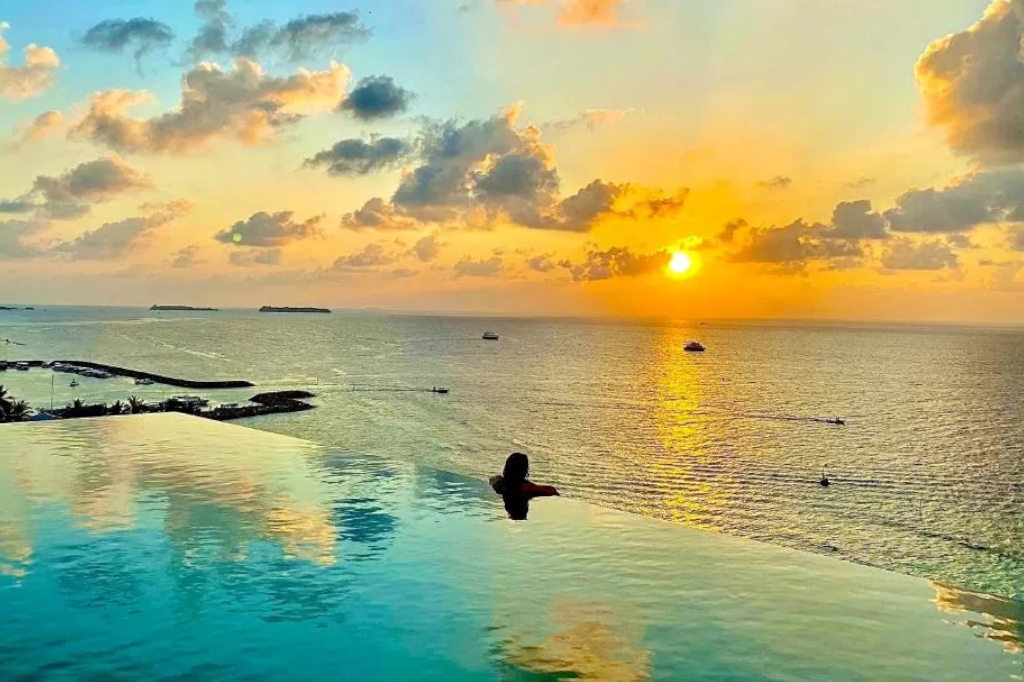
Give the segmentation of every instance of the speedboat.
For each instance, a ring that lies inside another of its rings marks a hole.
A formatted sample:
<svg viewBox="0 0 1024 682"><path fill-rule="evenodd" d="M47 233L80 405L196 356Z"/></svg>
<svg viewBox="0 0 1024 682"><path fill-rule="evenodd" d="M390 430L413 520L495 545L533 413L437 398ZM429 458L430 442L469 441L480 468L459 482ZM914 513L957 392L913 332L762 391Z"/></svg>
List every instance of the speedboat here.
<svg viewBox="0 0 1024 682"><path fill-rule="evenodd" d="M691 341L684 346L684 350L690 352L704 352L705 348L702 344L696 341Z"/></svg>
<svg viewBox="0 0 1024 682"><path fill-rule="evenodd" d="M197 407L204 407L209 404L209 400L198 396L184 395L178 395L171 398L173 401L190 406Z"/></svg>
<svg viewBox="0 0 1024 682"><path fill-rule="evenodd" d="M447 394L449 393L449 389L445 387L436 387L436 386L432 388L432 392L438 394Z"/></svg>
<svg viewBox="0 0 1024 682"><path fill-rule="evenodd" d="M28 371L30 368L29 364L25 362L19 362L15 364L15 369L18 371Z"/></svg>
<svg viewBox="0 0 1024 682"><path fill-rule="evenodd" d="M78 387L80 385L78 381L76 380L72 380L69 385L69 387L74 388Z"/></svg>
<svg viewBox="0 0 1024 682"><path fill-rule="evenodd" d="M500 339L498 333L491 331L486 331L482 336L482 340L494 340L496 341Z"/></svg>
<svg viewBox="0 0 1024 682"><path fill-rule="evenodd" d="M845 420L838 417L834 418L835 419L830 418L825 420L827 423L835 425L845 425Z"/></svg>
<svg viewBox="0 0 1024 682"><path fill-rule="evenodd" d="M137 378L133 381L135 385L153 385L154 381L148 378L141 377L143 378Z"/></svg>

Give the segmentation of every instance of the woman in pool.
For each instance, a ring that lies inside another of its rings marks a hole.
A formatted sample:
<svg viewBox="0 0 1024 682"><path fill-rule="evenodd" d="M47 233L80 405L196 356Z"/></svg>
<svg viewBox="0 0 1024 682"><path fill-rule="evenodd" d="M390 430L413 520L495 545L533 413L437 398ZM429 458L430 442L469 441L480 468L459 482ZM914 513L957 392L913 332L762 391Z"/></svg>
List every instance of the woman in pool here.
<svg viewBox="0 0 1024 682"><path fill-rule="evenodd" d="M513 453L508 457L502 474L491 478L490 483L495 492L503 497L504 505L507 512L512 520L526 520L529 509L529 500L535 497L558 496L559 492L552 486L537 485L528 480L529 462L527 455L522 453Z"/></svg>

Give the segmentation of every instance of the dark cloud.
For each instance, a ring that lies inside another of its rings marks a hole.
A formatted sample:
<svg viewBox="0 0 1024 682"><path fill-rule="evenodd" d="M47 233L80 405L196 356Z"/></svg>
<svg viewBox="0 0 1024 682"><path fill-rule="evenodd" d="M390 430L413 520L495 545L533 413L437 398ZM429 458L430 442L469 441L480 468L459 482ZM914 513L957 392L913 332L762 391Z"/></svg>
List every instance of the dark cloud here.
<svg viewBox="0 0 1024 682"><path fill-rule="evenodd" d="M503 259L498 256L493 256L492 258L476 260L467 257L459 261L454 267L455 272L457 277L491 277L499 275L503 270Z"/></svg>
<svg viewBox="0 0 1024 682"><path fill-rule="evenodd" d="M40 247L27 243L26 240L36 235L49 227L47 221L37 220L9 220L0 222L0 259L22 259L36 257L44 253Z"/></svg>
<svg viewBox="0 0 1024 682"><path fill-rule="evenodd" d="M283 255L280 248L250 248L242 250L234 251L229 255L229 262L233 265L241 267L258 266L266 266L277 265L281 263Z"/></svg>
<svg viewBox="0 0 1024 682"><path fill-rule="evenodd" d="M792 178L784 176L776 176L771 179L759 182L758 186L765 189L772 190L781 190L789 188L793 182Z"/></svg>
<svg viewBox="0 0 1024 682"><path fill-rule="evenodd" d="M884 239L888 237L885 218L872 210L872 204L868 199L849 202L841 202L834 209L831 229L828 233L829 238L851 240L872 239Z"/></svg>
<svg viewBox="0 0 1024 682"><path fill-rule="evenodd" d="M947 187L910 190L899 197L894 208L885 213L891 230L899 232L960 233L982 224L1003 221L1019 222L1024 220L1024 171L1017 169L976 172L959 179Z"/></svg>
<svg viewBox="0 0 1024 682"><path fill-rule="evenodd" d="M950 234L945 236L947 243L956 248L965 249L976 248L970 239L968 235L960 234Z"/></svg>
<svg viewBox="0 0 1024 682"><path fill-rule="evenodd" d="M391 264L396 260L396 257L386 252L383 246L379 244L374 243L366 246L362 251L337 258L332 267L333 270L339 270L362 269Z"/></svg>
<svg viewBox="0 0 1024 682"><path fill-rule="evenodd" d="M22 66L11 66L7 64L7 55L10 50L10 45L2 35L9 26L0 20L0 97L18 100L40 95L51 87L54 76L61 63L57 55L53 49L30 44L24 50L24 62Z"/></svg>
<svg viewBox="0 0 1024 682"><path fill-rule="evenodd" d="M85 232L73 240L56 245L53 249L56 253L65 254L74 259L97 260L116 259L130 252L149 232L178 218L188 209L188 205L183 203L168 206L168 210L155 213L147 217L135 217L104 224L98 228Z"/></svg>
<svg viewBox="0 0 1024 682"><path fill-rule="evenodd" d="M621 196L625 189L623 185L610 184L599 180L595 180L588 185L563 201L560 206L561 223L558 229L564 229L574 231L588 231L604 215L613 213L613 206L616 199Z"/></svg>
<svg viewBox="0 0 1024 682"><path fill-rule="evenodd" d="M200 251L200 247L196 245L190 245L177 251L174 258L171 262L171 266L175 268L186 269L199 265L201 262L198 257Z"/></svg>
<svg viewBox="0 0 1024 682"><path fill-rule="evenodd" d="M745 229L748 225L747 221L743 219L736 219L725 224L718 236L719 243L728 244L732 243L737 232L742 229Z"/></svg>
<svg viewBox="0 0 1024 682"><path fill-rule="evenodd" d="M357 138L341 140L329 149L320 152L305 161L306 167L324 167L332 175L361 175L399 165L412 153L412 146L400 139L391 137L376 137L367 142Z"/></svg>
<svg viewBox="0 0 1024 682"><path fill-rule="evenodd" d="M944 131L947 143L952 150L990 164L1015 163L1024 160L1024 70L1021 54L1022 39L1024 35L1024 0L995 0L978 22L966 30L932 42L917 62L916 71L918 85L924 97L930 122Z"/></svg>
<svg viewBox="0 0 1024 682"><path fill-rule="evenodd" d="M885 269L893 271L904 270L931 270L954 269L959 267L958 257L950 245L939 240L917 243L909 239L899 239L891 244L890 248L883 254L882 264Z"/></svg>
<svg viewBox="0 0 1024 682"><path fill-rule="evenodd" d="M419 260L423 262L428 262L435 259L439 255L442 243L436 235L429 235L423 237L417 241L411 249L411 253Z"/></svg>
<svg viewBox="0 0 1024 682"><path fill-rule="evenodd" d="M551 254L542 254L528 259L527 266L532 270L543 273L547 273L552 271L558 267L557 263L552 258Z"/></svg>
<svg viewBox="0 0 1024 682"><path fill-rule="evenodd" d="M152 187L152 181L149 176L132 168L116 157L106 157L80 164L60 176L37 176L31 189L21 197L3 201L9 210L15 208L36 210L39 218L68 219L80 217L88 213L92 204L109 200L120 194L133 190Z"/></svg>
<svg viewBox="0 0 1024 682"><path fill-rule="evenodd" d="M371 31L360 23L358 12L340 12L308 15L294 19L280 26L268 20L242 29L235 39L231 36L235 23L224 0L198 0L194 5L196 13L204 22L199 32L192 40L189 49L189 57L196 62L211 56L226 55L242 57L274 56L291 61L298 61L335 52L339 49L370 37Z"/></svg>
<svg viewBox="0 0 1024 682"><path fill-rule="evenodd" d="M393 230L412 229L419 227L416 222L400 215L392 205L379 198L371 198L359 209L344 216L341 223L342 227L355 230L366 229Z"/></svg>
<svg viewBox="0 0 1024 682"><path fill-rule="evenodd" d="M276 213L258 212L246 220L237 222L229 228L215 235L215 239L223 243L246 247L270 248L283 246L296 241L319 235L322 216L317 216L302 222L292 221L293 211L283 211Z"/></svg>
<svg viewBox="0 0 1024 682"><path fill-rule="evenodd" d="M656 196L639 201L630 212L636 217L661 218L673 217L685 208L690 192L689 188L678 188L674 196Z"/></svg>
<svg viewBox="0 0 1024 682"><path fill-rule="evenodd" d="M1024 252L1024 227L1019 227L1010 232L1010 247L1014 250Z"/></svg>
<svg viewBox="0 0 1024 682"><path fill-rule="evenodd" d="M857 189L863 188L871 185L876 182L875 178L866 176L861 177L847 183L846 186L850 188Z"/></svg>
<svg viewBox="0 0 1024 682"><path fill-rule="evenodd" d="M569 270L575 282L605 280L620 277L636 277L664 269L671 261L671 254L667 251L659 251L648 254L635 254L627 247L614 247L607 250L592 250L588 252L584 261L579 263L564 261L559 264Z"/></svg>
<svg viewBox="0 0 1024 682"><path fill-rule="evenodd" d="M730 257L736 262L772 264L798 269L810 261L836 259L857 258L863 255L863 251L857 243L842 239L829 239L829 228L819 223L810 224L798 220L784 227L758 228L750 229L747 242Z"/></svg>
<svg viewBox="0 0 1024 682"><path fill-rule="evenodd" d="M82 44L89 48L101 51L120 53L130 50L138 65L144 56L155 50L168 47L174 41L174 33L170 26L152 19L138 17L130 19L113 19L100 22L88 30L82 38Z"/></svg>
<svg viewBox="0 0 1024 682"><path fill-rule="evenodd" d="M295 123L312 112L333 110L342 95L350 76L346 67L334 63L327 71L313 72L302 70L289 77L269 77L256 62L238 58L232 71L224 71L216 64L202 63L184 75L179 109L147 119L132 119L127 112L150 99L148 94L121 90L109 90L94 94L88 112L71 130L70 137L88 140L124 152L183 153L201 149L217 138L233 138L245 144L252 144L272 138L279 129Z"/></svg>
<svg viewBox="0 0 1024 682"><path fill-rule="evenodd" d="M370 121L388 118L406 112L413 98L413 93L395 84L392 77L380 75L367 77L360 80L352 91L339 107L340 110L351 112L355 118L365 121Z"/></svg>
<svg viewBox="0 0 1024 682"><path fill-rule="evenodd" d="M37 206L33 201L17 199L15 200L0 200L0 213L15 214L29 212L35 209Z"/></svg>

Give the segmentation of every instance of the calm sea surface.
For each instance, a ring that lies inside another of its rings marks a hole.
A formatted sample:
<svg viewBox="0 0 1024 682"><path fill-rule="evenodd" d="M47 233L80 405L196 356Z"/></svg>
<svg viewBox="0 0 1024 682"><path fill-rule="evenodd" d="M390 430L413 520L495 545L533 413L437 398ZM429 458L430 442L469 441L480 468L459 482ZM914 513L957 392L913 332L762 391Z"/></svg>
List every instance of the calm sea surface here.
<svg viewBox="0 0 1024 682"><path fill-rule="evenodd" d="M495 473L513 449L530 453L535 479L556 484L567 496L629 511L1019 598L1024 590L1024 330L818 325L665 324L405 316L380 314L270 315L252 312L154 313L137 309L41 308L31 312L0 312L0 336L26 345L0 344L0 359L89 359L192 379L250 379L262 388L307 387L317 393L317 411L252 420L249 426L309 439L348 452L377 453L479 477ZM46 370L0 375L8 390L40 407L79 398L111 400L134 394L155 398L181 390L134 386L126 380L86 380L75 390ZM253 390L207 394L225 402L244 401ZM682 346L694 337L708 346L705 354L685 353ZM833 485L826 489L817 484L824 465ZM502 334L497 343L479 339L490 328ZM845 427L819 421L837 415L848 420ZM435 384L452 389L446 397L428 392Z"/></svg>

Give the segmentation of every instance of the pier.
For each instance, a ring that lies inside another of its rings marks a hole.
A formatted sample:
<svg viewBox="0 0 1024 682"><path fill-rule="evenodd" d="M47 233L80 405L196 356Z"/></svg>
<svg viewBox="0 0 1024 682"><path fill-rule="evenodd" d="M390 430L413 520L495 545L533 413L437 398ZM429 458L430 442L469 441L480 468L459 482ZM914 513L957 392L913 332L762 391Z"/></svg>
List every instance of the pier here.
<svg viewBox="0 0 1024 682"><path fill-rule="evenodd" d="M175 378L148 372L88 361L72 360L58 360L54 363L58 363L105 371L113 375L139 379L149 379L156 383L176 387L196 389L224 389L249 388L255 385L251 382L242 380L198 381ZM43 365L43 361L31 361L29 366L38 367Z"/></svg>

